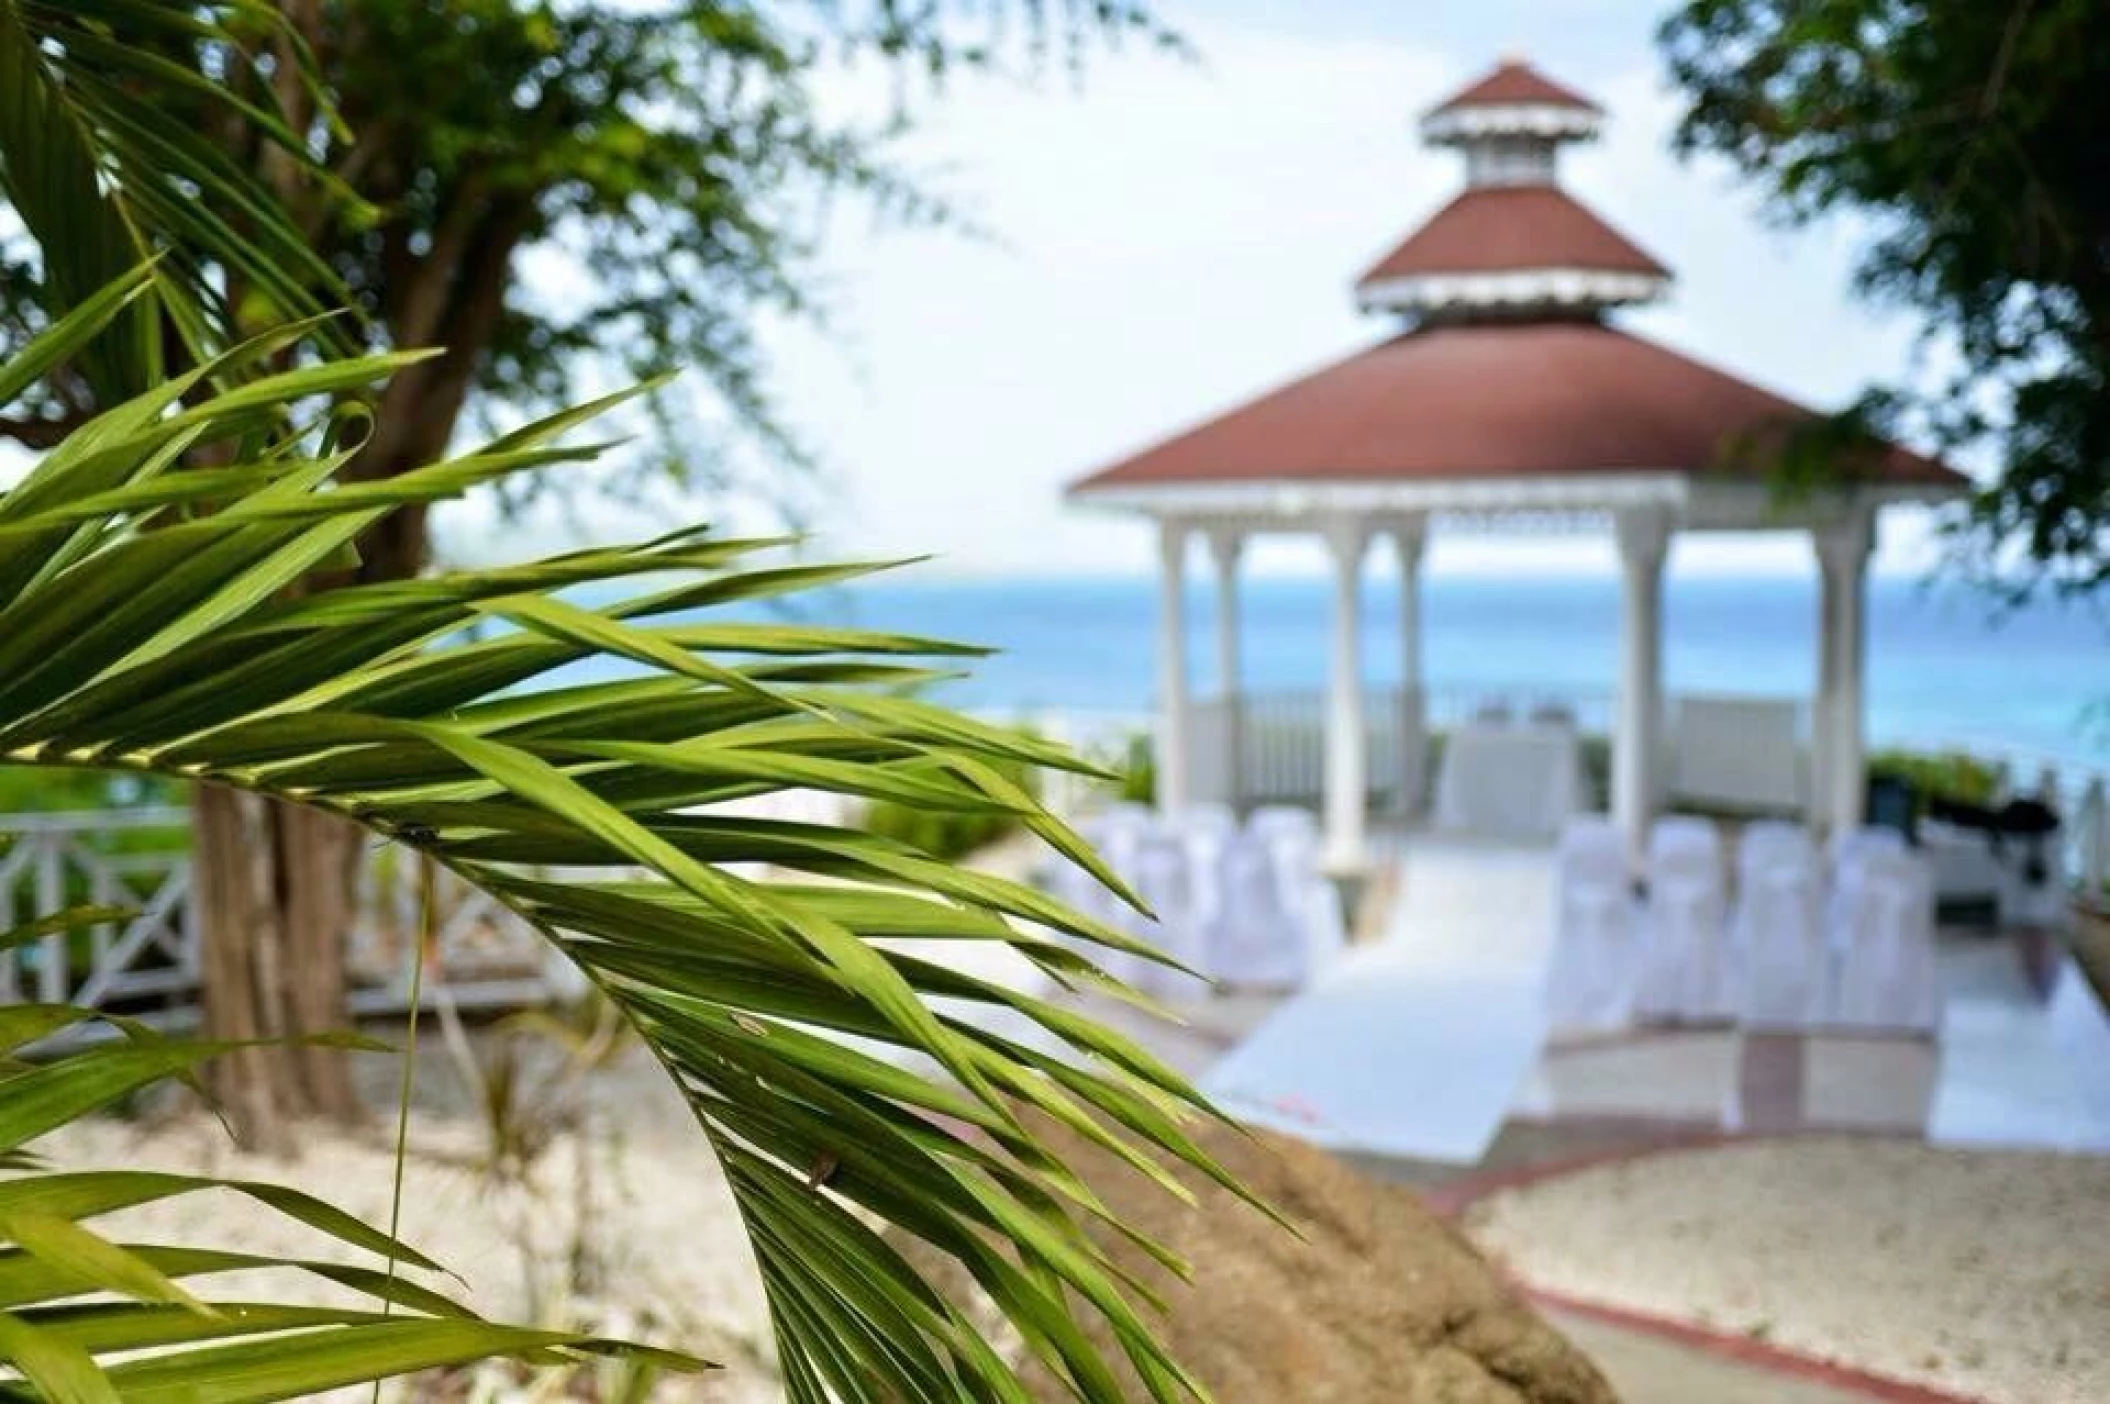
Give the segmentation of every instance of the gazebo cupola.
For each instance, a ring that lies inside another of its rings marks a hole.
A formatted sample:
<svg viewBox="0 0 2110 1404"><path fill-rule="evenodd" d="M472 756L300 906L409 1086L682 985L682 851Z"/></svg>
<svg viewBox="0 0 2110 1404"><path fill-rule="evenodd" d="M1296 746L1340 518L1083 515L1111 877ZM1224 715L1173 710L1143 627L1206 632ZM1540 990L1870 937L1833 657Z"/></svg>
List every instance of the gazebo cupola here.
<svg viewBox="0 0 2110 1404"><path fill-rule="evenodd" d="M1559 187L1557 162L1563 145L1596 139L1603 115L1597 104L1512 60L1427 113L1420 126L1429 145L1457 148L1465 157L1467 188L1364 275L1355 286L1361 308L1422 319L1485 320L1539 317L1594 317L1613 307L1651 301L1663 295L1671 279L1667 269Z"/></svg>

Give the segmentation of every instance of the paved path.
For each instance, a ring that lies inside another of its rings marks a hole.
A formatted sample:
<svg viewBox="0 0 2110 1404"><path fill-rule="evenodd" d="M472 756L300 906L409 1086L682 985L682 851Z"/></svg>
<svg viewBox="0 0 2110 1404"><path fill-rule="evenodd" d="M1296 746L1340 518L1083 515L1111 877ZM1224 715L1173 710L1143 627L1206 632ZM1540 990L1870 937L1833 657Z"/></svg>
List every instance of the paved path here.
<svg viewBox="0 0 2110 1404"><path fill-rule="evenodd" d="M1572 1314L1552 1310L1547 1317L1599 1365L1611 1381L1623 1404L1867 1404L1873 1396L1842 1390L1724 1358L1657 1337Z"/></svg>

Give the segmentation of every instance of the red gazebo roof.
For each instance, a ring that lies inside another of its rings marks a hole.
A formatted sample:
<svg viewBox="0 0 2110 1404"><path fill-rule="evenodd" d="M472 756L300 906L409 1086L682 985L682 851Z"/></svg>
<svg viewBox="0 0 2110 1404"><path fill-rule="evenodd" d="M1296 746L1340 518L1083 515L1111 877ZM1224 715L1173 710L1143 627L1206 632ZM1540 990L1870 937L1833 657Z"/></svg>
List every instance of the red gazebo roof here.
<svg viewBox="0 0 2110 1404"><path fill-rule="evenodd" d="M1668 278L1668 269L1558 187L1547 185L1481 186L1464 191L1414 232L1359 279L1358 287L1397 277L1557 268L1616 271Z"/></svg>
<svg viewBox="0 0 2110 1404"><path fill-rule="evenodd" d="M1469 187L1365 274L1357 285L1364 306L1411 317L1408 330L1083 479L1070 489L1081 497L1116 490L1205 484L1443 482L1620 474L1677 474L1758 481L1778 466L1789 431L1820 420L1814 411L1604 322L1610 308L1654 297L1669 283L1668 269L1554 184L1553 152L1578 133L1555 122L1502 127L1506 114L1494 111L1439 139L1466 150ZM1431 117L1477 108L1549 106L1597 114L1596 104L1511 61L1437 108ZM1937 462L1888 444L1860 454L1850 469L1871 486L1954 491L1968 481Z"/></svg>
<svg viewBox="0 0 2110 1404"><path fill-rule="evenodd" d="M1436 324L1401 335L1262 396L1077 482L1071 492L1208 483L1308 481L1449 480L1648 471L1759 477L1773 467L1781 433L1817 418L1813 411L1652 342L1593 321ZM1958 487L1966 480L1937 462L1891 446L1860 470L1863 481L1901 486Z"/></svg>
<svg viewBox="0 0 2110 1404"><path fill-rule="evenodd" d="M1600 106L1586 97L1550 79L1522 60L1511 59L1504 61L1488 74L1430 110L1429 116L1470 107L1534 105L1564 107L1592 113L1602 112Z"/></svg>

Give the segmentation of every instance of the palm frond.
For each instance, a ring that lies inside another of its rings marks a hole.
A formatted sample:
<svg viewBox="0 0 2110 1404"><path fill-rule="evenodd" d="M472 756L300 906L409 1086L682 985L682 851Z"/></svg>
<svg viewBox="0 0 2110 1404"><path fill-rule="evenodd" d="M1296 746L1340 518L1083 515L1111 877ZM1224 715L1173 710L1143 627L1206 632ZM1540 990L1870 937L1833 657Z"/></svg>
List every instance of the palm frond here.
<svg viewBox="0 0 2110 1404"><path fill-rule="evenodd" d="M0 1085L0 1169L0 1225L0 1357L50 1401L183 1400L190 1404L287 1399L407 1372L505 1355L536 1364L625 1352L663 1369L703 1370L704 1361L573 1331L533 1331L487 1322L445 1295L404 1275L335 1261L113 1240L93 1227L93 1220L141 1205L209 1192L236 1193L310 1231L320 1248L350 1249L410 1270L436 1274L441 1267L411 1246L304 1192L271 1183L130 1170L54 1171L28 1155L27 1143L166 1078L182 1076L227 1049L210 1043L173 1041L135 1023L65 1006L21 1005L0 1008L0 1045L7 1055L45 1045L36 1062L18 1063ZM201 1281L225 1273L262 1271L310 1277L364 1306L296 1306L212 1297ZM0 941L12 945L106 918L103 908L78 908L10 931ZM107 1022L123 1039L52 1050L47 1041L93 1022ZM81 1301L96 1293L116 1300Z"/></svg>
<svg viewBox="0 0 2110 1404"><path fill-rule="evenodd" d="M1014 764L1092 770L1060 747L899 695L890 685L919 660L962 650L895 634L715 620L711 608L838 575L770 559L770 546L690 533L508 569L287 594L393 504L454 491L558 454L579 413L525 427L493 446L384 483L334 484L344 450L289 430L301 402L386 376L394 362L379 358L273 374L236 390L116 406L0 502L0 638L0 761L136 769L265 793L346 816L418 850L495 895L561 947L636 1028L680 1087L725 1168L761 1267L793 1404L1026 1399L1015 1367L981 1339L966 1307L929 1287L879 1230L891 1224L950 1253L1019 1330L1031 1353L1080 1400L1111 1404L1125 1396L1075 1317L1099 1314L1153 1401L1203 1393L1156 1342L1149 1299L1086 1231L1107 1212L1093 1191L1039 1145L1026 1112L1071 1127L1178 1194L1177 1165L1230 1182L1181 1127L1209 1110L1183 1080L1135 1043L1067 1009L910 952L905 936L1004 946L1060 983L1114 988L1085 951L1150 949L1028 886L953 867L903 844L852 829L713 813L709 806L794 787L949 811L1013 813L1067 859L1116 882L1081 840L1003 772ZM173 1331L168 1304L145 1299L130 1314L68 1332L41 1318L19 1318L58 1371L120 1326ZM427 1360L458 1343L442 1322L334 1324ZM98 1050L91 1095L129 1084L178 1052L154 1045ZM277 1381L290 1355L247 1342L218 1345L230 1379ZM219 447L195 495L178 490L164 472L172 444ZM172 1366L124 1364L109 1378L152 1399ZM626 674L582 682L561 672L592 659ZM0 1130L51 1123L51 1115L0 1110ZM180 1275L144 1249L124 1267ZM487 619L509 630L475 642L464 631Z"/></svg>
<svg viewBox="0 0 2110 1404"><path fill-rule="evenodd" d="M269 146L307 181L327 187L330 178L311 158L303 118L278 109L267 82L238 86L228 78L249 68L252 54L293 33L275 6L252 0L0 0L0 195L40 247L45 305L57 319L143 266L152 268L153 298L133 302L103 335L81 345L75 365L99 404L108 405L156 384L163 361L163 315L194 362L233 341L236 316L295 321L346 301L340 282L287 212L217 137L225 129ZM285 73L311 110L306 126L335 121L326 96L297 61ZM315 330L342 351L344 336L323 325ZM241 289L248 308L228 303L233 288ZM189 109L192 120L171 119L171 106ZM330 188L327 198L353 203L350 193Z"/></svg>

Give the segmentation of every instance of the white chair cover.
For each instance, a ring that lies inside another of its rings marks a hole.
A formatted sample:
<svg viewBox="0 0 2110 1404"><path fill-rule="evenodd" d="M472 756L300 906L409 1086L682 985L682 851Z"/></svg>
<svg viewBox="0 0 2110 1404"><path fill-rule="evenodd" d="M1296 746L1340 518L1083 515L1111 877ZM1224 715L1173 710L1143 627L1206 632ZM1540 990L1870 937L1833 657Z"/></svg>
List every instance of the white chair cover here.
<svg viewBox="0 0 2110 1404"><path fill-rule="evenodd" d="M1217 927L1209 952L1209 968L1218 979L1231 985L1292 986L1303 982L1311 967L1302 901L1289 900L1292 895L1302 896L1303 888L1284 886L1276 845L1246 833L1230 843L1223 861L1224 919Z"/></svg>
<svg viewBox="0 0 2110 1404"><path fill-rule="evenodd" d="M1588 879L1562 883L1558 896L1555 949L1549 967L1546 1006L1549 1023L1559 1030L1596 1030L1624 1028L1634 1013L1635 977L1638 971L1635 905L1630 890L1624 885Z"/></svg>
<svg viewBox="0 0 2110 1404"><path fill-rule="evenodd" d="M1825 940L1818 869L1805 841L1802 853L1785 846L1771 853L1745 851L1732 944L1739 969L1743 1023L1750 1026L1786 1030L1804 1030L1822 1022L1830 978L1829 943Z"/></svg>
<svg viewBox="0 0 2110 1404"><path fill-rule="evenodd" d="M1158 831L1146 835L1138 846L1131 882L1146 905L1157 915L1156 923L1133 913L1127 929L1191 969L1206 969L1205 930L1197 919L1198 886L1186 842L1177 834ZM1199 980L1137 957L1121 957L1125 968L1117 972L1149 993L1162 996L1189 997L1204 992Z"/></svg>
<svg viewBox="0 0 2110 1404"><path fill-rule="evenodd" d="M1712 821L1694 816L1673 815L1660 818L1651 826L1648 857L1651 881L1659 874L1675 873L1710 876L1717 884L1722 880L1722 846L1718 828Z"/></svg>
<svg viewBox="0 0 2110 1404"><path fill-rule="evenodd" d="M1256 808L1248 819L1247 828L1254 835L1266 838L1285 833L1317 836L1318 828L1317 818L1313 811L1298 806L1280 805L1269 805Z"/></svg>
<svg viewBox="0 0 2110 1404"><path fill-rule="evenodd" d="M1635 1011L1642 1016L1680 1021L1713 1020L1734 1012L1727 948L1726 909L1720 836L1712 821L1673 815L1657 821L1651 831L1649 851L1649 888L1641 971L1635 985Z"/></svg>
<svg viewBox="0 0 2110 1404"><path fill-rule="evenodd" d="M1934 952L1935 889L1927 863L1908 853L1867 853L1840 868L1829 918L1837 978L1831 1013L1834 1022L1851 1027L1930 1031L1939 1017L1939 994Z"/></svg>
<svg viewBox="0 0 2110 1404"><path fill-rule="evenodd" d="M1215 834L1226 837L1238 829L1237 815L1230 805L1216 802L1190 804L1176 816L1175 823L1183 832Z"/></svg>
<svg viewBox="0 0 2110 1404"><path fill-rule="evenodd" d="M1138 856L1143 841L1159 827L1155 812L1141 806L1117 805L1081 825L1081 833L1097 850L1112 869L1133 884Z"/></svg>
<svg viewBox="0 0 2110 1404"><path fill-rule="evenodd" d="M1903 835L1895 829L1872 826L1860 826L1839 831L1831 838L1830 855L1834 870L1842 870L1873 856L1902 856L1909 852Z"/></svg>
<svg viewBox="0 0 2110 1404"><path fill-rule="evenodd" d="M1286 895L1300 891L1303 884L1319 875L1320 838L1315 830L1290 830L1263 836L1255 835L1264 845L1273 867L1278 891Z"/></svg>
<svg viewBox="0 0 2110 1404"><path fill-rule="evenodd" d="M1557 851L1557 867L1562 876L1593 877L1608 881L1625 882L1630 876L1624 835L1612 820L1602 815L1575 816L1563 825Z"/></svg>
<svg viewBox="0 0 2110 1404"><path fill-rule="evenodd" d="M1188 919L1193 931L1186 944L1203 960L1224 914L1224 855L1237 833L1236 815L1227 805L1195 805L1180 814L1170 829L1184 848L1187 863L1190 900Z"/></svg>
<svg viewBox="0 0 2110 1404"><path fill-rule="evenodd" d="M1119 801L1107 806L1101 813L1100 818L1110 826L1132 829L1151 827L1158 819L1158 812L1148 804L1131 801Z"/></svg>
<svg viewBox="0 0 2110 1404"><path fill-rule="evenodd" d="M1814 866L1816 862L1815 846L1809 831L1801 825L1775 820L1760 820L1747 825L1741 836L1738 847L1738 880L1740 887L1782 859Z"/></svg>
<svg viewBox="0 0 2110 1404"><path fill-rule="evenodd" d="M1563 829L1556 868L1556 929L1545 997L1549 1021L1557 1029L1588 1030L1624 1027L1633 1013L1633 984L1638 971L1635 909L1623 835L1608 819L1591 816L1571 820Z"/></svg>
<svg viewBox="0 0 2110 1404"><path fill-rule="evenodd" d="M1057 857L1046 882L1053 896L1081 914L1102 921L1107 921L1113 914L1118 900L1087 871L1066 859ZM1082 836L1096 847L1096 842L1087 831Z"/></svg>

